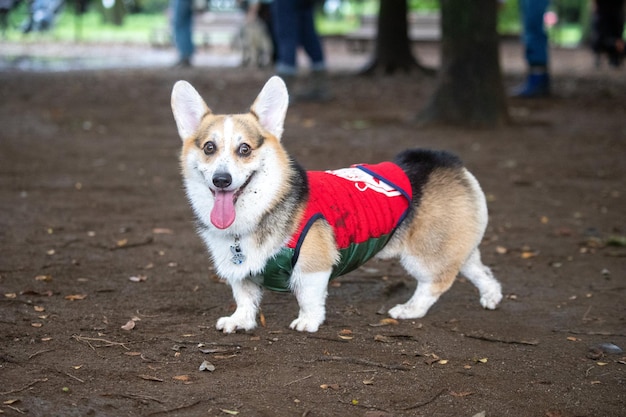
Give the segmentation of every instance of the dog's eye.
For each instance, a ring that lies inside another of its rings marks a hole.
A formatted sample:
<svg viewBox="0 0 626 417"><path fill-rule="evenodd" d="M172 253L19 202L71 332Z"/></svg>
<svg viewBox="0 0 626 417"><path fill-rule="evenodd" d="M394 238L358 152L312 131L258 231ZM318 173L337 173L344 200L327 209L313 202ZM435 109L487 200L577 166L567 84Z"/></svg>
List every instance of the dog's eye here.
<svg viewBox="0 0 626 417"><path fill-rule="evenodd" d="M238 154L242 156L249 156L252 150L251 146L245 143L244 143L240 145L238 150Z"/></svg>
<svg viewBox="0 0 626 417"><path fill-rule="evenodd" d="M210 141L206 143L205 143L203 147L203 150L206 155L210 155L216 152L216 146L214 142Z"/></svg>

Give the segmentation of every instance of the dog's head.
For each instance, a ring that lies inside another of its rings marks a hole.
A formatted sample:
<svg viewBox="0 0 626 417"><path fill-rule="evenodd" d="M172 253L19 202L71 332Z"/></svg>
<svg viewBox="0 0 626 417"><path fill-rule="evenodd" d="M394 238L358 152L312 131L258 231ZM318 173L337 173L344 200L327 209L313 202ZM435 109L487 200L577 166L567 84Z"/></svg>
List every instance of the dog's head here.
<svg viewBox="0 0 626 417"><path fill-rule="evenodd" d="M213 113L195 89L185 81L178 81L173 87L171 104L179 135L183 141L181 163L188 195L198 216L202 217L210 213L207 220L218 229L227 229L240 217L252 217L253 211L262 212L271 202L281 181L280 170L286 168L287 156L280 143L289 99L285 83L278 77L272 77L265 85L247 114L217 115Z"/></svg>

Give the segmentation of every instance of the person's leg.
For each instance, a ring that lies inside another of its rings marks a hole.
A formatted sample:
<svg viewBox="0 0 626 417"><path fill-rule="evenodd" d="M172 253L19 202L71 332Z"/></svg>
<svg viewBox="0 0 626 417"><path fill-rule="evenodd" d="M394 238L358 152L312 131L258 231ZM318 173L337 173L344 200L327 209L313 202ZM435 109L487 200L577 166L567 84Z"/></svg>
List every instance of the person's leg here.
<svg viewBox="0 0 626 417"><path fill-rule="evenodd" d="M298 16L299 24L299 35L300 43L311 60L311 67L313 71L325 70L325 58L321 42L315 27L314 12L313 2L310 0L294 0L294 2L299 4Z"/></svg>
<svg viewBox="0 0 626 417"><path fill-rule="evenodd" d="M192 0L173 0L173 16L174 42L179 54L179 64L184 65L189 65L194 52L194 47L192 37L192 20L193 16L192 7Z"/></svg>
<svg viewBox="0 0 626 417"><path fill-rule="evenodd" d="M326 69L326 63L321 41L315 28L314 9L314 1L310 0L291 0L298 6L298 30L299 42L309 57L311 66L311 74L305 89L295 96L296 100L303 101L325 101L333 98L329 90Z"/></svg>
<svg viewBox="0 0 626 417"><path fill-rule="evenodd" d="M520 7L522 16L523 30L522 40L524 45L525 55L529 70L526 82L512 91L512 96L519 97L535 97L546 96L550 94L550 82L548 64L549 64L548 49L548 38L544 26L544 15L548 6L548 0L520 0Z"/></svg>
<svg viewBox="0 0 626 417"><path fill-rule="evenodd" d="M297 68L296 55L298 44L298 24L294 0L274 0L272 4L272 16L275 36L277 44L277 58L276 71L280 76L292 78L297 74Z"/></svg>
<svg viewBox="0 0 626 417"><path fill-rule="evenodd" d="M547 68L548 62L548 38L544 26L544 15L547 9L548 4L548 0L521 0L523 25L524 25L523 40L525 48L526 59L530 67L540 67Z"/></svg>

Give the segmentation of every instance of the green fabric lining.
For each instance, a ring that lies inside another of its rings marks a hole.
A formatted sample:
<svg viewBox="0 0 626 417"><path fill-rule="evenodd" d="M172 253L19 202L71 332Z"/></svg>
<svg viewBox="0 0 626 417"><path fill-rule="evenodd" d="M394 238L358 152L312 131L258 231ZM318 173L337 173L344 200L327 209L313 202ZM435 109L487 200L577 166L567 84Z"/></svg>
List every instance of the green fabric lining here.
<svg viewBox="0 0 626 417"><path fill-rule="evenodd" d="M387 243L393 234L393 232L376 238L372 238L360 244L351 244L346 248L339 250L340 254L340 260L338 264L333 267L330 279L333 279L350 272L362 265L378 253ZM286 292L290 292L290 280L293 268L292 262L295 250L294 249L285 247L272 259L268 262L263 272L260 275L250 278L255 282L272 291Z"/></svg>

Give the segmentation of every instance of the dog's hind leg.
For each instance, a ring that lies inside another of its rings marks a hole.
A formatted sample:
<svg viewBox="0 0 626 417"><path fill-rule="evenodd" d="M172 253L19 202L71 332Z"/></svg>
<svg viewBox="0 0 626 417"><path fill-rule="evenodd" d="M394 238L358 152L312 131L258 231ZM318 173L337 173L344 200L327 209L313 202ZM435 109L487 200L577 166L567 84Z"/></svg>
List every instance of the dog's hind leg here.
<svg viewBox="0 0 626 417"><path fill-rule="evenodd" d="M238 330L253 330L256 326L256 319L262 295L262 290L260 286L250 280L245 279L243 280L237 280L231 283L233 295L237 306L235 312L230 316L221 318L217 321L216 328L226 333L232 333Z"/></svg>
<svg viewBox="0 0 626 417"><path fill-rule="evenodd" d="M445 267L428 265L420 258L413 256L405 256L401 258L401 262L405 269L417 280L418 284L414 293L410 300L403 304L397 305L388 311L391 317L399 319L410 319L423 317L434 303L438 300L440 296L450 288L454 281L458 272L456 266L450 266Z"/></svg>
<svg viewBox="0 0 626 417"><path fill-rule="evenodd" d="M480 295L480 302L483 307L491 310L495 309L502 299L501 285L496 279L490 269L482 263L479 250L475 249L465 263L461 268L461 273L466 277L478 288Z"/></svg>
<svg viewBox="0 0 626 417"><path fill-rule="evenodd" d="M331 271L327 271L308 273L294 273L292 280L292 287L297 299L300 308L298 318L291 323L290 328L300 331L316 332L325 319L325 303L328 291L327 290L329 278Z"/></svg>

